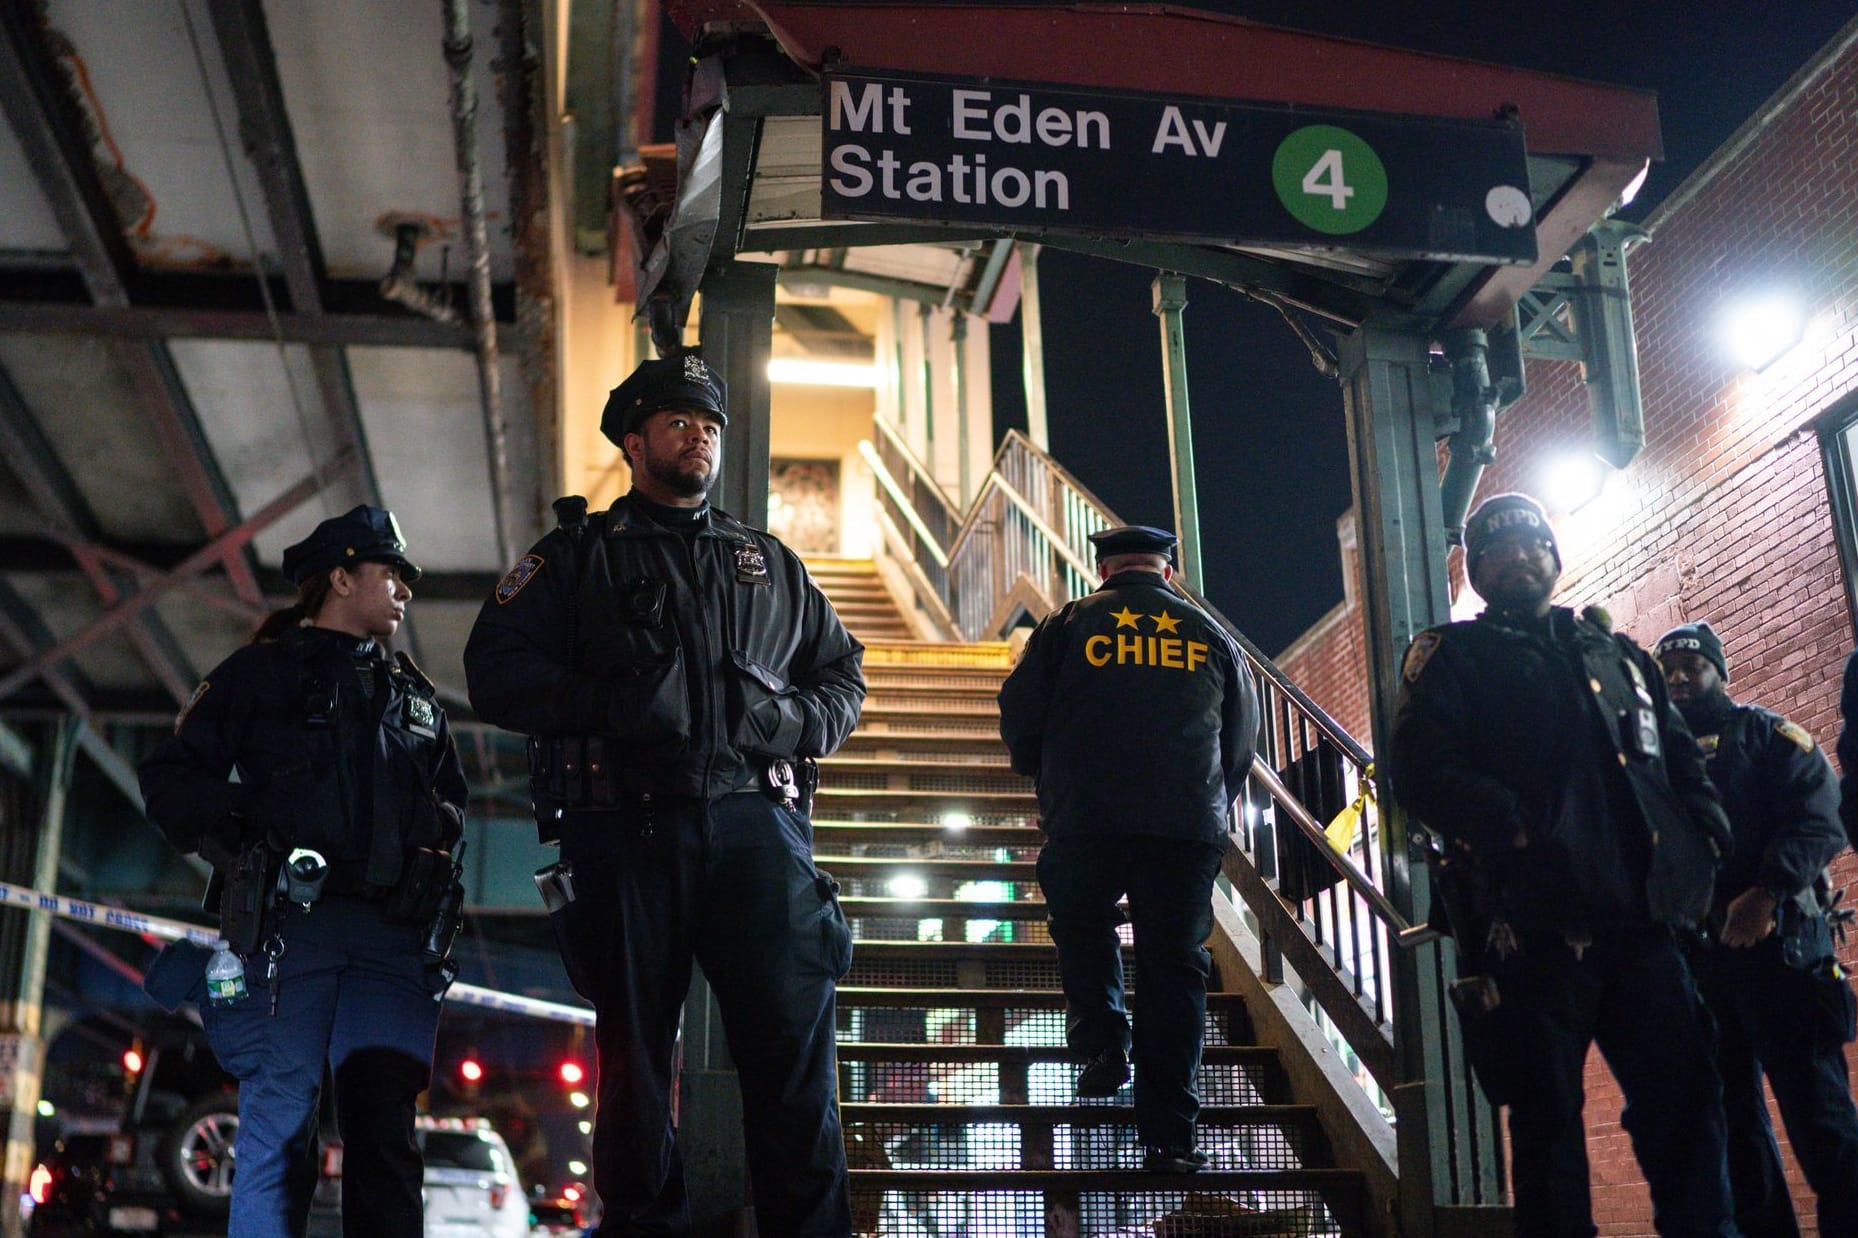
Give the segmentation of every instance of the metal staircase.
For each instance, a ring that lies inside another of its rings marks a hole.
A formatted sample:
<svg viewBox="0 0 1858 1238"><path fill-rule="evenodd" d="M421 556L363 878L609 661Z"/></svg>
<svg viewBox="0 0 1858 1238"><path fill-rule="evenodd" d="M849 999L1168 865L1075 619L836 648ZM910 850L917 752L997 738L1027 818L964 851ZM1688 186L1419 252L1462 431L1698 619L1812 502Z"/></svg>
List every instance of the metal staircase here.
<svg viewBox="0 0 1858 1238"><path fill-rule="evenodd" d="M824 767L814 814L817 862L838 878L857 942L852 971L838 991L840 1092L853 1181L853 1227L859 1235L1006 1237L1010 1235L1144 1236L1363 1234L1366 1191L1360 1170L1337 1168L1315 1106L1296 1104L1278 1051L1255 1044L1245 1002L1216 970L1209 1003L1199 1139L1213 1166L1197 1176L1143 1174L1127 1088L1108 1101L1077 1101L1071 1093L1078 1066L1064 1049L1064 1003L1033 867L1040 840L1031 784L1011 771L997 735L996 693L1010 663L1004 643L915 643L889 635L907 626L869 568L841 562L810 566L854 633L866 641L868 696L858 731ZM1141 983L1126 955L1130 983Z"/></svg>

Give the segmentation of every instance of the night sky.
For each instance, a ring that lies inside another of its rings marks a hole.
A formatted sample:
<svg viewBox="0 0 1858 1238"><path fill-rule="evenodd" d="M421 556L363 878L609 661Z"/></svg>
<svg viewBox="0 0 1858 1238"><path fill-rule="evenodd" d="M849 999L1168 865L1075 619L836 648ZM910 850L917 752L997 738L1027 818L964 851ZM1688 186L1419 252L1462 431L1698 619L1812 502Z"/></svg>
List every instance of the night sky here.
<svg viewBox="0 0 1858 1238"><path fill-rule="evenodd" d="M1275 654L1342 599L1334 524L1350 505L1342 400L1337 384L1320 376L1278 313L1204 281L1189 280L1185 321L1207 597L1266 651ZM1659 97L1666 156L1623 217L1640 220L1858 12L1856 0L1788 0L1779 6L1747 0L1618 0L1557 19L1547 7L1435 0L1206 0L1184 5L1289 27L1655 90ZM1048 413L1054 456L1127 521L1169 525L1172 519L1158 325L1149 308L1152 270L1047 251L1041 255ZM993 329L996 426L1023 426L1018 322Z"/></svg>

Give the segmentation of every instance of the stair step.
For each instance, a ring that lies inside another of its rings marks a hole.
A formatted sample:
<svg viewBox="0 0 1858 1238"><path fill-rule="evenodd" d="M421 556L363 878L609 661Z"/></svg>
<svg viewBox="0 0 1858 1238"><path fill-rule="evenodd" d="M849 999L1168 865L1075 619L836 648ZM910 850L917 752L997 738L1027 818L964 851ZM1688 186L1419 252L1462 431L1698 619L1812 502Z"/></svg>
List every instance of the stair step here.
<svg viewBox="0 0 1858 1238"><path fill-rule="evenodd" d="M834 810L848 812L883 810L916 809L939 820L950 811L967 811L970 815L985 812L1037 815L1037 800L1030 787L1020 792L987 790L970 791L863 789L831 786L822 774L822 783L818 795L821 806Z"/></svg>
<svg viewBox="0 0 1858 1238"><path fill-rule="evenodd" d="M840 1010L855 1008L973 1009L1064 1010L1064 994L1054 989L1034 989L872 986L842 984L836 989ZM1207 1011L1243 1015L1245 1006L1238 993L1208 992Z"/></svg>
<svg viewBox="0 0 1858 1238"><path fill-rule="evenodd" d="M928 899L910 900L862 896L841 896L839 904L846 917L858 919L895 919L899 920L950 919L1043 922L1047 917L1047 906L1043 900L1003 901L982 902L951 899Z"/></svg>
<svg viewBox="0 0 1858 1238"><path fill-rule="evenodd" d="M842 880L853 879L878 881L905 874L924 877L948 877L963 881L989 880L1031 883L1036 881L1035 864L1030 861L1009 861L954 859L938 857L915 858L897 857L826 856L816 856L817 866Z"/></svg>
<svg viewBox="0 0 1858 1238"><path fill-rule="evenodd" d="M864 661L867 666L878 664L899 665L921 665L947 667L986 667L1010 670L1014 662L1009 647L1005 642L984 642L962 643L913 640L909 641L891 641L867 644Z"/></svg>
<svg viewBox="0 0 1858 1238"><path fill-rule="evenodd" d="M894 941L861 939L854 943L854 955L863 961L893 961L906 964L921 962L941 962L1056 963L1056 950L1050 942L954 942ZM1122 950L1125 956L1131 954L1133 947L1125 943Z"/></svg>
<svg viewBox="0 0 1858 1238"><path fill-rule="evenodd" d="M986 735L963 736L896 735L860 730L850 735L831 760L853 757L914 762L921 759L949 761L1008 768L1009 754L997 737Z"/></svg>
<svg viewBox="0 0 1858 1238"><path fill-rule="evenodd" d="M897 823L826 820L816 817L813 826L816 845L829 842L835 845L896 846L922 846L932 844L981 847L1034 848L1043 845L1046 836L1034 825L986 825L935 823Z"/></svg>
<svg viewBox="0 0 1858 1238"><path fill-rule="evenodd" d="M1077 1053L1062 1045L936 1044L840 1041L837 1048L839 1063L857 1062L950 1063L1031 1063L1038 1062L1077 1063ZM1203 1064L1276 1066L1276 1050L1266 1046L1213 1044L1203 1047Z"/></svg>

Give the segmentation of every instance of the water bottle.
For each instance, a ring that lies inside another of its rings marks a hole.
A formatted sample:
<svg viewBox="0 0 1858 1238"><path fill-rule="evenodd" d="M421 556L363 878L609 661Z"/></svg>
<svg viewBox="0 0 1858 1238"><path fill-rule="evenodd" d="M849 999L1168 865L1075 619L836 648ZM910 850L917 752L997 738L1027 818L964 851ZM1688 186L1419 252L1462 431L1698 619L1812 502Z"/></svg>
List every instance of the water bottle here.
<svg viewBox="0 0 1858 1238"><path fill-rule="evenodd" d="M245 997L247 990L242 960L230 950L227 942L222 939L215 942L215 951L205 972L209 1000L214 1006L225 1005Z"/></svg>

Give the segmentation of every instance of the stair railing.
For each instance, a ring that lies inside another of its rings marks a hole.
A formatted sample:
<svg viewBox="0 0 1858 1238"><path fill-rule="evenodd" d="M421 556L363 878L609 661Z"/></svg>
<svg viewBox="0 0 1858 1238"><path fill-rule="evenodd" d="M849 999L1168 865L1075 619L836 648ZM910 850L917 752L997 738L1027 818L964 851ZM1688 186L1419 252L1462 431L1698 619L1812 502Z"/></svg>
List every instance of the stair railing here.
<svg viewBox="0 0 1858 1238"><path fill-rule="evenodd" d="M1287 984L1361 1063L1356 1078L1387 1117L1386 1094L1420 1081L1404 1078L1394 1042L1395 953L1438 938L1433 929L1408 923L1387 895L1371 755L1205 599L1175 586L1231 635L1253 672L1262 706L1258 756L1229 826L1234 845L1223 871L1260 942L1265 981ZM954 618L957 640L998 639L1022 617L1036 619L1097 585L1089 534L1122 523L1108 507L1025 436L1010 430L964 519L892 427L879 417L873 444L860 444L878 477L885 554L920 566L918 590L933 589L930 609ZM1449 1141L1456 1181L1446 1194L1465 1205L1493 1203L1497 1167L1479 1163L1474 1127L1488 1115L1463 1086L1445 1086L1447 1130L1431 1134ZM1454 977L1450 949L1425 952L1438 974L1427 991L1444 995ZM1442 996L1426 1022L1449 1036L1453 1017ZM1335 819L1352 809L1353 827Z"/></svg>

